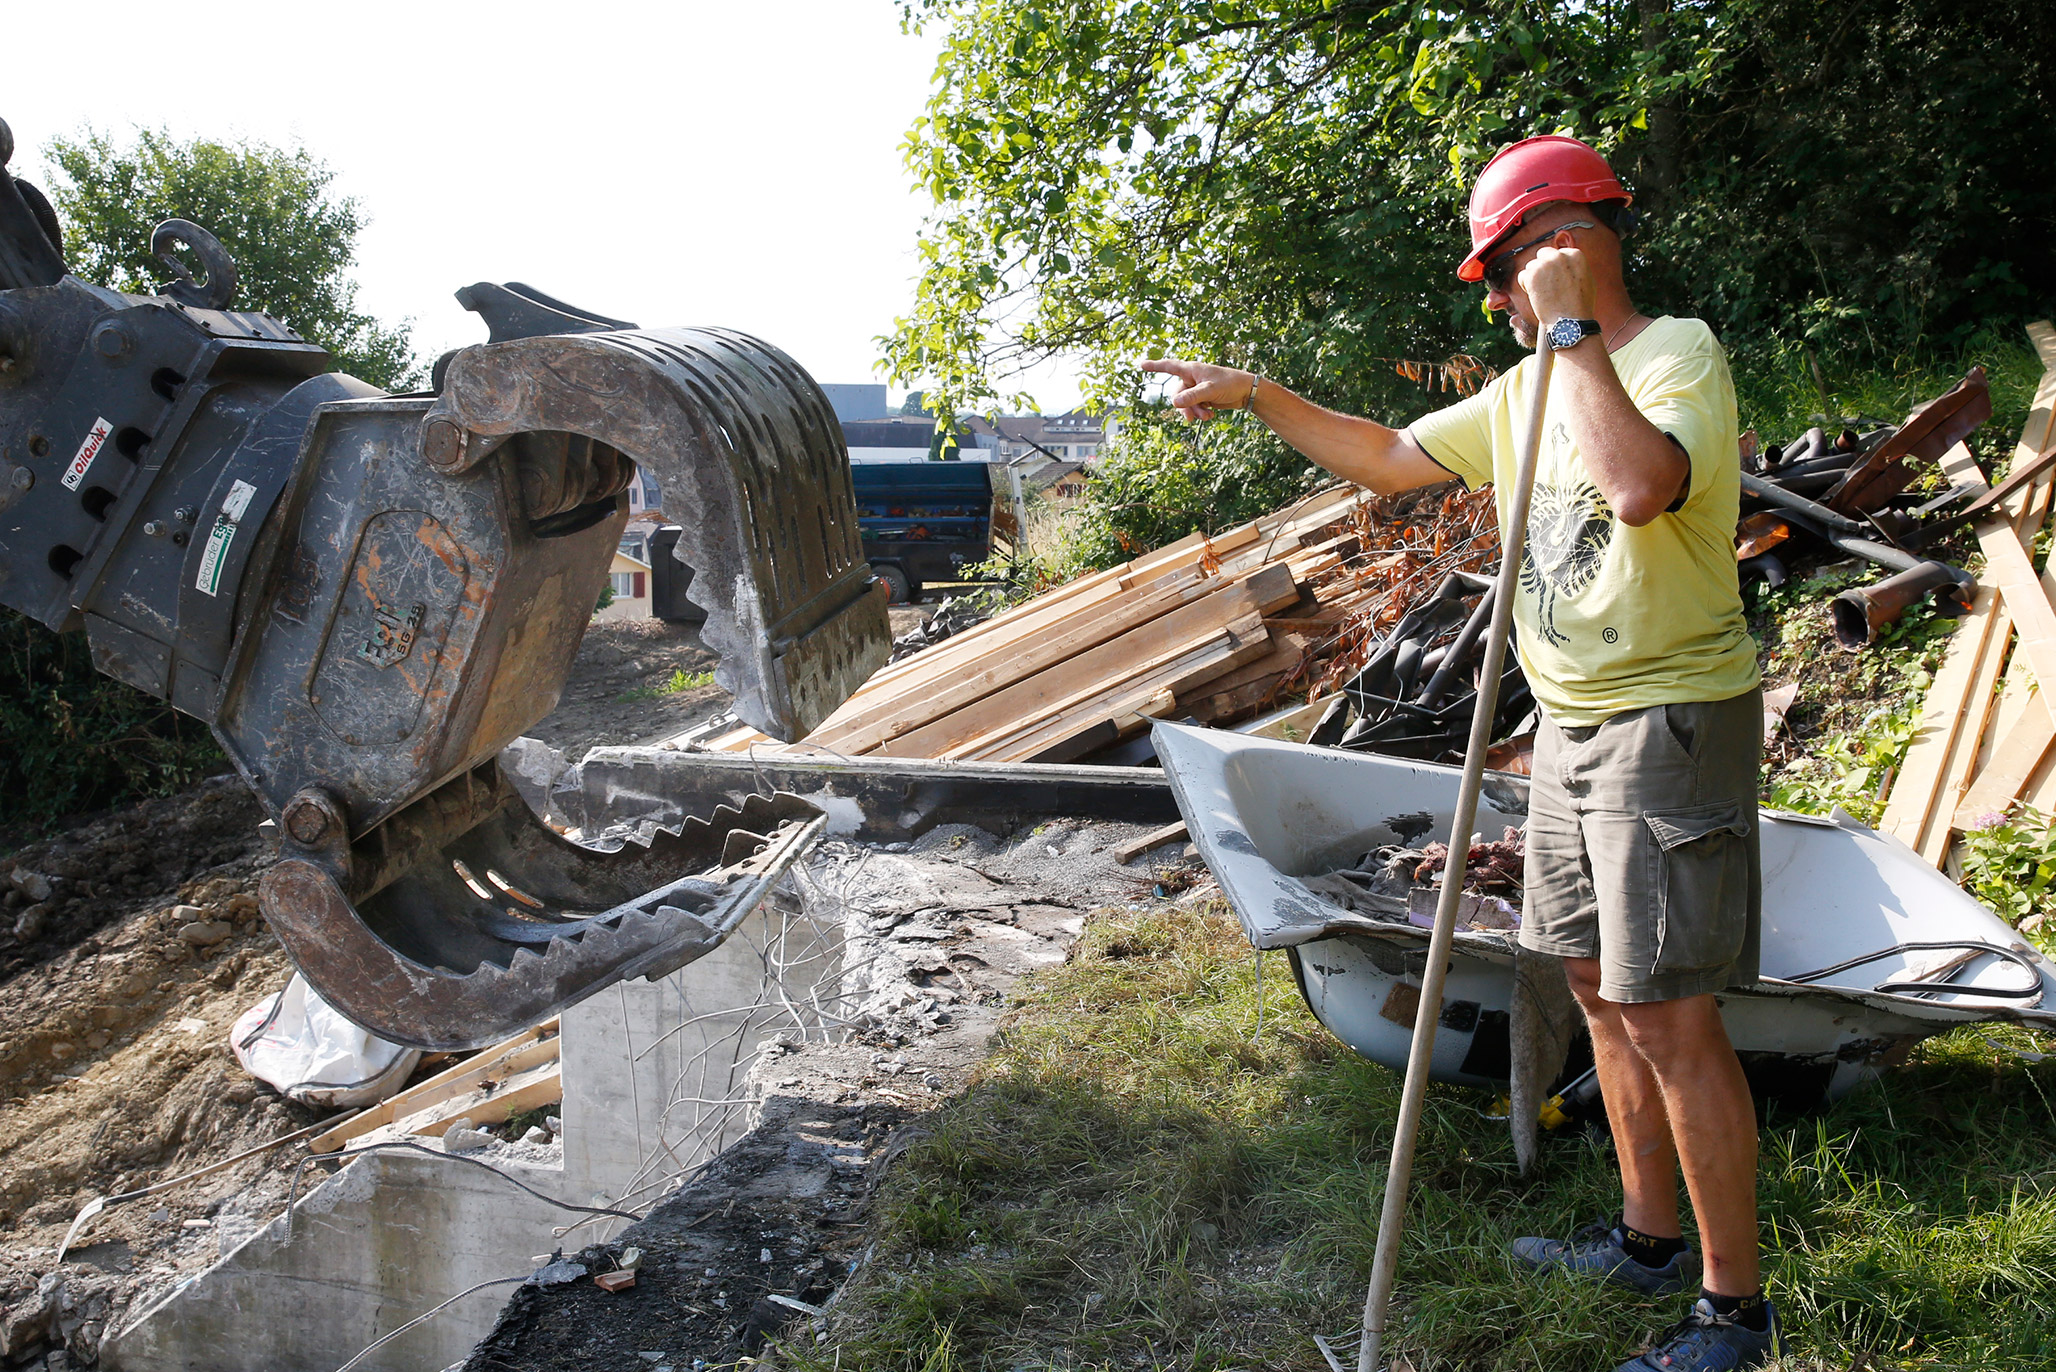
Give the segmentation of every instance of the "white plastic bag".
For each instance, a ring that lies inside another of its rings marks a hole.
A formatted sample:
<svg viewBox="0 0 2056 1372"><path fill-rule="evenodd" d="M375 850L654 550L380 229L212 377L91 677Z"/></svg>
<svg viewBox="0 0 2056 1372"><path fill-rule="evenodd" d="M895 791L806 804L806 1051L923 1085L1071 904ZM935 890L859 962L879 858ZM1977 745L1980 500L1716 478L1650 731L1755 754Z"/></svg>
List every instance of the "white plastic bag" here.
<svg viewBox="0 0 2056 1372"><path fill-rule="evenodd" d="M238 1018L230 1033L231 1048L243 1068L297 1102L331 1108L371 1106L395 1093L413 1072L421 1051L390 1043L355 1025L323 1000L297 972L282 991L260 1001Z"/></svg>

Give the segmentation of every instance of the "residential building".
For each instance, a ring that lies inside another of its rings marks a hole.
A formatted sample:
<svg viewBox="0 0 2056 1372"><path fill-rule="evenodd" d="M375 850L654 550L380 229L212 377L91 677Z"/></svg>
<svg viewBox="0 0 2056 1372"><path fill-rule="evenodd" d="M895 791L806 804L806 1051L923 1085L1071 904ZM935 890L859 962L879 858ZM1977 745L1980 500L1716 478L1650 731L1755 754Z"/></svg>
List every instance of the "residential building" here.
<svg viewBox="0 0 2056 1372"><path fill-rule="evenodd" d="M643 516L661 520L661 489L655 479L645 470L639 468L637 474L628 491L631 519Z"/></svg>
<svg viewBox="0 0 2056 1372"><path fill-rule="evenodd" d="M1003 415L994 420L973 418L966 425L973 433L990 436L996 451L993 460L1012 462L1039 457L1048 460L1088 462L1100 456L1109 437L1103 419L1082 407L1056 415Z"/></svg>
<svg viewBox="0 0 2056 1372"><path fill-rule="evenodd" d="M656 521L632 522L624 531L610 566L610 580L615 598L595 616L602 621L649 617L651 613L651 570L649 534L656 526Z"/></svg>

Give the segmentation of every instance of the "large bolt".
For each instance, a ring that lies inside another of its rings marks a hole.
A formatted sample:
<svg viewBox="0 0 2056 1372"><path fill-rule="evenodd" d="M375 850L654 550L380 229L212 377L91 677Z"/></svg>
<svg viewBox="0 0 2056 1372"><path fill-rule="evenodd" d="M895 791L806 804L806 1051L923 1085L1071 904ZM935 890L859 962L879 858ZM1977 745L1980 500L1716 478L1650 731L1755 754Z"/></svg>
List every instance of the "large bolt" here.
<svg viewBox="0 0 2056 1372"><path fill-rule="evenodd" d="M321 842L331 828L331 816L326 806L313 798L301 797L293 801L284 812L283 823L288 834L299 844L311 846Z"/></svg>
<svg viewBox="0 0 2056 1372"><path fill-rule="evenodd" d="M18 490L25 491L31 489L35 481L35 474L29 469L25 467L17 467L13 473L11 480L13 486Z"/></svg>
<svg viewBox="0 0 2056 1372"><path fill-rule="evenodd" d="M468 442L468 434L462 426L447 418L437 417L426 422L423 430L422 445L423 456L430 466L440 471L453 471L463 463Z"/></svg>
<svg viewBox="0 0 2056 1372"><path fill-rule="evenodd" d="M95 350L105 359L111 362L124 358L133 349L133 340L127 330L116 325L108 324L96 331L93 340Z"/></svg>

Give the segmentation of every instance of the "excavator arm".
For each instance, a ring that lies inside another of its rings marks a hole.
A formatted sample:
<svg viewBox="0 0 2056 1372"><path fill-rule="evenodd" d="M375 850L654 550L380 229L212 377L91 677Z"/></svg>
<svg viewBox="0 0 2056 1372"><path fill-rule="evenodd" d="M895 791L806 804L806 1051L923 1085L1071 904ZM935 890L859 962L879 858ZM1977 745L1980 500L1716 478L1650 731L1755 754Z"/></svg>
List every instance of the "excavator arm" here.
<svg viewBox="0 0 2056 1372"><path fill-rule="evenodd" d="M742 719L780 739L805 734L879 666L890 649L884 595L862 556L846 447L828 399L801 367L767 343L724 329L647 329L579 311L526 286L478 284L458 295L489 324L490 340L442 359L432 394L394 395L330 369L329 355L268 314L232 310L235 263L206 230L174 219L152 237L170 279L151 296L121 295L68 274L57 221L40 194L5 172L13 137L0 122L0 601L58 631L85 633L97 668L205 722L279 825L282 857L260 888L264 914L315 988L362 1025L393 1041L442 1049L485 1044L629 975L661 975L715 944L821 827L805 801L773 796L602 852L563 840L536 820L500 772L497 754L555 707L629 514L625 493L641 468L661 483L723 684Z"/></svg>

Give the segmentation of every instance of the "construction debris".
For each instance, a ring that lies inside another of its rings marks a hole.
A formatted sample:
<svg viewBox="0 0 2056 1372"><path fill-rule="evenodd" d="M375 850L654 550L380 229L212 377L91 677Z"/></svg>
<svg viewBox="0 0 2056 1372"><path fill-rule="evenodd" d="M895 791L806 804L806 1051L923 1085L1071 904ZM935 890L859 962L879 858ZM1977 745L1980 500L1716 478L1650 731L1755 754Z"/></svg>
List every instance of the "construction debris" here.
<svg viewBox="0 0 2056 1372"><path fill-rule="evenodd" d="M2052 490L2056 485L2056 328L2039 321L2027 330L2046 369L2013 457L2010 476L1991 488L1960 441L1941 455L1940 466L1954 488L1970 494L1976 535L1986 561L1985 579L1950 642L1927 696L1920 726L1891 787L1880 828L1897 836L1938 867L1948 863L1955 833L1984 826L2021 800L2044 812L2056 807L2056 719L2048 705L2056 684L2056 576L2034 571L2034 548L2049 519Z"/></svg>
<svg viewBox="0 0 2056 1372"><path fill-rule="evenodd" d="M1498 546L1490 492L1470 493L1452 483L1385 499L1353 487L1329 487L1276 514L1212 536L1196 534L1116 568L1068 582L880 671L793 750L988 761L1149 761L1146 746L1122 748L1160 717L1226 727L1246 723L1293 697L1327 697L1358 675L1417 604L1445 592L1451 573L1479 571L1493 563ZM777 746L761 732L710 728L679 740L680 745L726 752Z"/></svg>
<svg viewBox="0 0 2056 1372"><path fill-rule="evenodd" d="M1951 391L1913 410L1903 425L1877 427L1864 434L1846 426L1831 440L1824 427L1815 427L1791 443L1760 450L1753 432L1742 437L1742 501L1737 533L1737 555L1744 580L1763 579L1775 588L1787 582L1794 557L1852 555L1888 568L1895 574L1881 583L1844 592L1833 603L1837 642L1849 650L1865 647L1913 605L1932 597L1938 610L1958 615L1970 612L1977 584L1969 572L1923 555L1920 550L1964 524L1978 520L2056 464L2056 453L2030 454L1997 490L1988 488L1973 467L1970 480L1956 480L1938 496L1908 490L1918 475L1911 462L1941 460L1992 414L1989 386L1980 366Z"/></svg>

